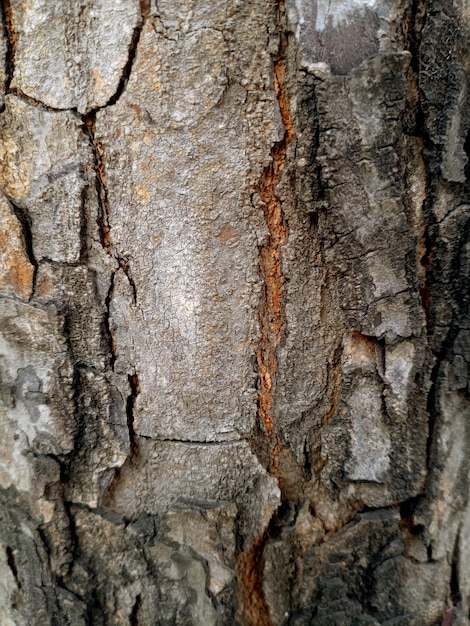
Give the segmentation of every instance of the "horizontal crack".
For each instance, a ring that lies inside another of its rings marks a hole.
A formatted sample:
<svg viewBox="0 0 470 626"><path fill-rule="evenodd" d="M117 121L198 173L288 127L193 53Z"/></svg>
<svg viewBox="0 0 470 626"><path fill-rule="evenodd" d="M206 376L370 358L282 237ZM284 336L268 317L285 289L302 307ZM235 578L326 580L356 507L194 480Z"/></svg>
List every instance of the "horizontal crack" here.
<svg viewBox="0 0 470 626"><path fill-rule="evenodd" d="M191 440L180 439L159 437L152 437L144 435L139 434L138 437L147 440L155 442L173 443L178 444L190 446L224 446L236 444L242 444L244 440L242 439L230 439L218 441L196 440L191 439Z"/></svg>
<svg viewBox="0 0 470 626"><path fill-rule="evenodd" d="M18 88L15 87L8 90L8 93L13 95L30 104L35 107L40 108L46 111L54 113L59 113L68 112L77 113L77 107L69 108L65 108L53 107L27 94Z"/></svg>

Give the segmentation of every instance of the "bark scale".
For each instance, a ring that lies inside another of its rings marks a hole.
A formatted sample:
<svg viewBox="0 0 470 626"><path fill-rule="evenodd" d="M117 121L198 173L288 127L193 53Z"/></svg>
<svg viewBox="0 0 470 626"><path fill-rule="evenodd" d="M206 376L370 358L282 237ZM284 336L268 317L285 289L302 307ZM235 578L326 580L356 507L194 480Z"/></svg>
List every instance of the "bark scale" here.
<svg viewBox="0 0 470 626"><path fill-rule="evenodd" d="M470 595L469 414L469 195L470 113L468 88L470 15L462 0L358 0L350 1L178 0L74 2L4 0L1 40L0 187L1 442L0 447L0 623L8 625L169 624L223 625L403 625L468 624Z"/></svg>

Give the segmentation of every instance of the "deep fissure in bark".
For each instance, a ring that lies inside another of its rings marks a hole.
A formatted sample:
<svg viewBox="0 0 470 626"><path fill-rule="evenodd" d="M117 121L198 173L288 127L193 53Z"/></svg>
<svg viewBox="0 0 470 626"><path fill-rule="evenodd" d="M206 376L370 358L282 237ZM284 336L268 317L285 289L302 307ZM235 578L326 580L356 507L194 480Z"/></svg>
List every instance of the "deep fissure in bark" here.
<svg viewBox="0 0 470 626"><path fill-rule="evenodd" d="M327 223L329 190L328 184L324 177L322 164L318 156L321 145L321 128L317 87L319 79L305 72L305 77L300 86L298 110L304 112L304 121L298 132L308 144L306 152L310 166L299 178L299 182L305 184L303 208L308 214L311 236L318 244L318 261L324 272L321 288L320 305L320 317L322 324L327 325L331 310L327 305L333 306L330 293L334 281L329 265L326 260L325 228ZM331 423L337 412L342 392L342 354L343 348L342 339L339 338L332 355L327 364L327 382L325 389L330 407L321 417L320 428L307 436L304 446L304 473L309 482L314 478L317 485L328 459L322 454L322 440L319 434ZM298 115L300 122L303 115Z"/></svg>
<svg viewBox="0 0 470 626"><path fill-rule="evenodd" d="M269 233L265 243L260 250L260 272L263 282L263 295L259 312L259 319L261 331L261 337L257 355L260 388L258 402L258 414L268 436L273 432L274 424L272 412L273 394L277 369L277 360L276 351L282 340L285 328L285 320L283 308L284 285L285 281L282 270L281 249L287 238L287 226L284 218L281 201L275 191L286 163L287 146L294 140L295 132L290 113L288 98L285 87L285 63L282 57L274 63L274 85L285 130L283 139L275 144L271 151L272 160L263 173L259 184L261 198L264 203L263 209Z"/></svg>
<svg viewBox="0 0 470 626"><path fill-rule="evenodd" d="M32 220L28 210L17 205L9 198L9 201L13 209L13 211L21 227L25 250L29 261L33 268L32 287L30 299L32 298L35 292L37 275L39 265L34 254L33 246L32 225Z"/></svg>
<svg viewBox="0 0 470 626"><path fill-rule="evenodd" d="M422 139L422 157L425 173L425 196L422 208L425 222L422 243L423 249L419 261L424 269L424 283L418 288L426 321L426 329L429 336L433 331L432 306L432 290L434 283L434 271L433 260L435 243L432 233L435 228L436 220L433 208L436 192L436 182L433 173L433 163L439 161L437 150L426 128L425 119L422 103L422 96L419 80L421 69L421 54L420 50L423 30L427 15L424 0L413 0L410 10L409 18L405 25L405 31L411 56L410 69L411 76L404 116L404 130L408 134ZM432 450L435 430L439 412L436 406L437 380L441 360L439 356L431 372L431 385L427 398L428 428L428 435L426 447L426 463L429 473L432 463Z"/></svg>
<svg viewBox="0 0 470 626"><path fill-rule="evenodd" d="M456 299L458 301L446 334L443 338L438 351L434 354L436 361L431 374L431 386L428 394L427 405L430 422L427 445L427 465L429 472L433 467L433 456L436 445L436 428L440 416L439 397L439 387L443 365L446 361L450 361L453 355L453 347L460 330L460 320L465 319L468 314L469 299L467 294L468 290L465 280L461 273L458 258L453 263L447 282L448 288L456 293L463 294ZM460 234L459 243L456 247L460 252L470 238L470 220L467 221ZM433 268L433 281L437 283L436 274L439 274L439 268Z"/></svg>
<svg viewBox="0 0 470 626"><path fill-rule="evenodd" d="M419 87L420 64L420 49L423 29L425 25L427 14L424 0L412 0L404 25L404 33L406 40L406 44L411 56L409 70L409 88L405 105L404 120L404 129L406 134L423 138L429 141L429 137L425 127L424 113L422 108L420 86Z"/></svg>
<svg viewBox="0 0 470 626"><path fill-rule="evenodd" d="M115 92L104 106L98 108L93 111L95 114L97 110L116 104L126 88L130 77L137 52L137 48L140 40L142 31L146 20L150 14L150 0L140 0L141 21L134 29L129 46L128 58L123 70L118 86Z"/></svg>
<svg viewBox="0 0 470 626"><path fill-rule="evenodd" d="M22 586L21 581L18 576L18 569L14 550L10 546L6 546L7 563L16 581L18 587L20 590Z"/></svg>
<svg viewBox="0 0 470 626"><path fill-rule="evenodd" d="M93 111L83 116L83 129L87 136L93 151L95 174L96 187L98 198L98 206L99 208L97 220L100 236L100 241L103 248L109 256L116 260L119 266L124 272L131 287L133 294L134 303L137 303L137 291L135 282L132 277L129 261L117 250L112 241L110 218L111 212L110 207L108 186L105 165L105 150L104 145L95 139L96 117L96 111Z"/></svg>
<svg viewBox="0 0 470 626"><path fill-rule="evenodd" d="M431 325L431 282L433 243L429 233L432 221L432 212L430 208L433 200L432 188L433 184L433 178L431 174L429 156L434 150L431 139L425 125L425 118L422 103L422 96L419 82L421 58L420 49L423 29L425 25L427 15L424 0L413 0L404 28L408 49L411 55L408 73L408 89L403 120L403 126L405 134L422 139L422 149L421 153L425 171L425 198L422 210L425 218L424 230L418 243L419 261L424 270L425 276L424 283L418 288L425 316L427 327Z"/></svg>
<svg viewBox="0 0 470 626"><path fill-rule="evenodd" d="M110 310L110 306L114 292L116 271L111 274L110 284L105 301L104 326L106 335L109 343L109 366L114 371L115 362L117 357L117 349L115 337L110 325L110 319L111 315Z"/></svg>
<svg viewBox="0 0 470 626"><path fill-rule="evenodd" d="M134 427L134 409L138 396L140 393L140 384L138 376L135 373L127 376L130 388L130 393L127 399L126 408L127 423L130 445L130 453L131 457L138 454L138 444Z"/></svg>
<svg viewBox="0 0 470 626"><path fill-rule="evenodd" d="M458 606L462 599L460 587L459 576L459 550L460 528L456 534L454 549L452 557L451 567L450 590L450 598L454 606Z"/></svg>
<svg viewBox="0 0 470 626"><path fill-rule="evenodd" d="M269 615L269 610L265 600L262 585L263 552L269 537L269 526L264 533L253 543L249 551L240 553L237 562L237 571L238 593L239 609L238 607L237 618L242 625L263 626L272 626L272 621Z"/></svg>
<svg viewBox="0 0 470 626"><path fill-rule="evenodd" d="M130 626L139 626L139 612L142 605L142 595L138 594L136 597L134 605L131 614L129 618L129 622Z"/></svg>
<svg viewBox="0 0 470 626"><path fill-rule="evenodd" d="M73 557L70 561L69 567L67 574L69 573L72 568L74 563L79 557L79 540L75 520L73 516L71 508L72 504L64 498L63 502L64 510L68 523L68 530L70 538L70 550ZM60 577L60 582L65 588L69 589L69 588L64 577ZM61 466L61 475L64 473L63 466Z"/></svg>
<svg viewBox="0 0 470 626"><path fill-rule="evenodd" d="M128 374L128 380L130 391L126 401L126 422L128 431L129 443L129 452L123 465L114 469L114 475L112 480L102 499L101 505L107 507L111 505L114 496L115 490L121 478L121 469L129 464L133 462L134 458L139 454L139 448L138 437L134 428L134 411L137 398L141 391L138 375L136 373L132 374Z"/></svg>
<svg viewBox="0 0 470 626"><path fill-rule="evenodd" d="M287 150L295 137L295 130L291 115L285 79L286 65L287 36L282 26L284 15L284 1L278 4L279 46L277 57L273 59L273 73L274 89L278 104L284 129L283 139L274 144L271 150L271 162L264 168L259 184L259 191L263 204L263 211L268 231L266 240L259 253L259 271L263 282L262 295L258 315L260 330L260 339L256 356L259 380L258 401L258 438L265 441L264 447L268 447L270 458L268 469L281 483L278 454L283 445L272 414L277 371L277 350L283 339L286 325L284 306L285 279L282 268L282 246L286 243L288 235L287 225L283 213L282 202L276 191L286 164Z"/></svg>
<svg viewBox="0 0 470 626"><path fill-rule="evenodd" d="M95 172L95 178L99 210L97 220L97 224L99 228L100 240L102 246L109 256L114 257L111 248L111 238L109 222L110 211L108 195L108 189L103 159L104 157L103 145L95 140L96 112L90 112L83 117L84 124L83 128L89 140L93 152Z"/></svg>
<svg viewBox="0 0 470 626"><path fill-rule="evenodd" d="M263 585L264 552L267 542L279 536L288 518L292 522L292 506L285 500L271 518L262 535L253 542L248 550L245 549L243 533L239 529L240 523L243 516L243 510L239 515L236 521L236 528L237 548L239 555L237 562L238 603L237 618L241 624L249 626L273 626L273 624L264 595ZM297 512L294 512L294 524Z"/></svg>
<svg viewBox="0 0 470 626"><path fill-rule="evenodd" d="M97 220L100 236L101 245L108 255L117 261L120 269L124 272L132 290L134 305L137 301L137 294L136 285L132 277L128 260L117 251L112 241L110 222L110 208L107 178L104 163L105 153L103 144L95 139L96 112L92 112L84 116L84 130L87 134L93 151L95 170L95 176L99 210ZM140 385L138 377L136 373L127 376L131 391L126 402L126 409L127 421L130 443L130 456L136 455L138 448L135 433L133 427L133 411L137 396L140 392ZM115 338L110 325L110 306L114 292L116 272L112 272L110 284L105 301L104 325L109 344L109 351L110 355L109 362L110 367L113 371L117 355L117 348Z"/></svg>
<svg viewBox="0 0 470 626"><path fill-rule="evenodd" d="M5 92L8 93L14 74L16 47L16 35L13 22L12 13L11 0L3 0L1 3L1 10L3 26L7 48L5 64L6 75L5 80Z"/></svg>
<svg viewBox="0 0 470 626"><path fill-rule="evenodd" d="M284 135L281 141L275 143L271 150L271 162L264 169L259 184L259 193L263 203L263 211L268 231L266 240L259 253L259 272L264 285L258 315L260 330L260 339L256 356L259 380L258 403L258 425L255 439L261 439L262 443L256 442L257 447L268 448L270 457L268 471L277 478L283 493L283 479L279 465L279 451L283 445L272 414L277 370L277 350L283 338L286 324L284 306L285 279L282 268L282 247L286 242L288 233L281 200L276 191L286 164L287 149L295 137L295 130L291 116L289 99L285 83L287 36L282 25L284 18L284 1L280 1L277 8L277 16L279 32L279 52L273 63L274 88L284 129ZM263 575L262 568L264 548L278 524L284 501L272 517L263 534L254 541L248 550L240 551L237 560L237 573L239 606L238 617L244 625L273 626L263 591L262 582Z"/></svg>
<svg viewBox="0 0 470 626"><path fill-rule="evenodd" d="M73 395L72 400L74 409L73 414L75 423L74 440L74 445L72 450L67 457L68 463L64 468L65 474L65 482L69 482L73 461L78 454L82 447L86 432L86 426L80 405L80 398L82 391L82 367L74 361L73 365L73 374L72 381ZM67 313L64 320L64 332L69 351L73 361L74 360L72 347L70 343L69 324L69 318Z"/></svg>
<svg viewBox="0 0 470 626"><path fill-rule="evenodd" d="M424 283L419 289L426 320L426 330L431 343L436 327L436 306L433 295L438 291L442 270L440 249L442 245L439 232L439 224L434 208L439 192L439 185L445 185L440 171L443 146L437 144L426 128L426 119L423 107L423 96L419 82L421 68L421 42L423 29L429 16L427 4L424 0L413 0L407 33L411 55L410 70L414 73L415 99L414 127L404 129L407 134L421 138L423 143L422 156L426 177L424 207L425 229L423 234L424 252L420 260L424 270ZM453 297L454 308L445 334L437 347L432 348L435 361L430 377L431 384L428 392L426 407L428 415L428 435L426 445L426 466L428 471L426 483L426 494L433 491L433 484L439 471L436 461L441 433L442 407L440 406L441 386L443 379L443 364L452 359L454 343L459 333L461 320L468 314L468 303L458 295ZM459 607L462 597L459 578L460 556L459 545L460 527L455 536L449 583L449 599L454 606L446 610L442 618L442 626L451 626L456 620L458 615L454 607ZM451 260L450 276L446 277L446 287L451 294L467 293L467 286L461 282L461 271L457 257ZM459 237L458 251L467 242L470 234L470 224L468 220ZM459 195L468 196L469 166L467 161L464 183L451 184L462 187ZM467 135L463 148L467 157L470 158L469 135ZM427 547L427 555L430 562L434 560L432 542ZM422 534L425 530L423 526L419 525L410 529L417 534ZM427 496L422 496L413 500L412 513L420 500Z"/></svg>
<svg viewBox="0 0 470 626"><path fill-rule="evenodd" d="M98 211L97 222L101 244L106 253L117 262L119 268L123 271L132 290L133 304L137 304L137 290L128 259L119 252L112 240L111 223L111 211L108 184L105 163L105 145L96 139L96 118L99 111L118 102L126 87L131 74L144 24L150 13L150 3L146 0L141 0L140 5L142 20L134 30L129 48L128 60L124 68L116 91L104 106L95 108L82 116L83 124L82 128L88 139L92 150L94 162L95 180L98 202ZM138 443L134 428L134 407L140 391L140 383L136 372L127 375L130 392L126 400L126 419L130 446L128 460L138 453ZM105 300L105 310L103 324L109 347L109 367L114 371L115 364L117 357L117 347L115 337L110 324L111 312L110 308L115 288L116 270L111 275L109 288ZM104 502L112 495L115 484L119 481L120 471L117 467L113 480L104 497Z"/></svg>
<svg viewBox="0 0 470 626"><path fill-rule="evenodd" d="M87 232L88 228L87 213L88 191L88 186L84 185L81 193L80 212L80 231L79 235L80 241L80 245L79 264L86 264L88 260L88 253Z"/></svg>

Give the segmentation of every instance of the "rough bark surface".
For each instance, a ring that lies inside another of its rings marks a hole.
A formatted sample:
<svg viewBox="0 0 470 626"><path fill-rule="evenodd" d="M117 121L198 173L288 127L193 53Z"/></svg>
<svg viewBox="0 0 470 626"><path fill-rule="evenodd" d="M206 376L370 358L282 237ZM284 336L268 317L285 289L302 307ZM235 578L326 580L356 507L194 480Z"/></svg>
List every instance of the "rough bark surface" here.
<svg viewBox="0 0 470 626"><path fill-rule="evenodd" d="M469 297L470 11L465 0L243 0L3 1L0 40L0 325L0 624L7 626L92 625L428 626L470 623L470 520Z"/></svg>

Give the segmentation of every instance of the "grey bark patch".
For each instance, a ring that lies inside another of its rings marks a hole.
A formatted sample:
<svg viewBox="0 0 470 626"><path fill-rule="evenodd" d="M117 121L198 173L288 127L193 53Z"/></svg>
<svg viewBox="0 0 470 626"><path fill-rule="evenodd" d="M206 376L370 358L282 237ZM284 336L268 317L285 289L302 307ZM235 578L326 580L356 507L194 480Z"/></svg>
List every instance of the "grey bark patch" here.
<svg viewBox="0 0 470 626"><path fill-rule="evenodd" d="M178 504L199 507L207 503L210 507L225 501L235 502L240 506L250 509L250 533L254 539L262 532L279 504L279 491L276 480L263 469L246 442L227 442L206 444L139 439L139 455L120 470L104 502L112 509L129 518L134 518L144 513L156 514ZM152 486L152 492L148 491L147 479Z"/></svg>
<svg viewBox="0 0 470 626"><path fill-rule="evenodd" d="M85 142L80 129L81 122L76 116L68 112L51 112L32 105L15 96L8 95L0 124L2 128L0 143L2 162L0 169L0 185L6 196L28 213L31 222L32 250L38 262L44 258L59 262L78 262L81 246L80 237L83 191L86 186L84 156Z"/></svg>
<svg viewBox="0 0 470 626"><path fill-rule="evenodd" d="M49 3L37 0L26 5L14 0L11 4L14 30L16 39L15 70L11 86L45 104L58 109L77 109L82 112L105 105L115 93L127 62L134 30L142 19L137 0L120 0L110 7L105 1L78 4L65 2Z"/></svg>
<svg viewBox="0 0 470 626"><path fill-rule="evenodd" d="M28 365L26 368L18 369L16 382L17 398L23 402L27 409L31 419L34 423L37 422L40 416L38 405L46 403L46 397L42 390L41 380L37 375L33 367Z"/></svg>
<svg viewBox="0 0 470 626"><path fill-rule="evenodd" d="M302 63L307 67L320 63L325 63L329 65L333 74L343 75L348 73L354 68L359 66L362 61L375 55L379 50L379 37L380 19L374 1L369 0L349 2L340 1L333 3L322 0L316 0L312 2L305 2L301 0L295 3L298 13L297 35L299 39L302 58Z"/></svg>
<svg viewBox="0 0 470 626"><path fill-rule="evenodd" d="M258 242L263 238L261 209L257 215L248 199L253 188L252 173L269 156L270 142L278 139L278 122L269 75L269 54L257 48L253 63L245 50L240 58L233 59L225 37L216 29L189 30L167 39L159 34L157 20L144 26L134 67L126 92L116 106L100 111L96 120L96 139L105 146L105 163L109 192L111 236L118 253L128 258L132 272L136 274L137 308L128 298L117 274L116 289L111 305L111 323L116 327L117 351L116 369L134 366L142 387L134 409L134 427L137 434L147 437L204 441L242 438L253 428L256 412L256 377L252 359L256 350L260 285L258 270ZM230 101L232 92L242 80L262 81L267 99L257 104ZM247 16L257 33L266 28L256 16ZM133 329L131 342L120 330L123 322ZM227 82L226 71L234 72L233 80ZM262 121L262 134L256 127L254 120ZM239 40L236 28L230 35ZM131 213L133 227L127 227ZM226 7L217 7L224 16Z"/></svg>

